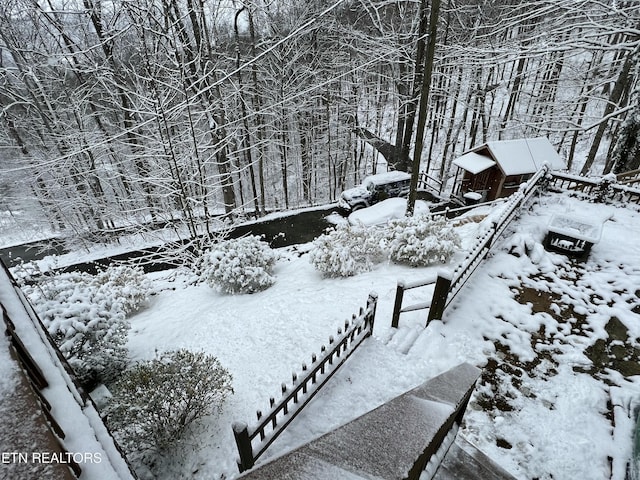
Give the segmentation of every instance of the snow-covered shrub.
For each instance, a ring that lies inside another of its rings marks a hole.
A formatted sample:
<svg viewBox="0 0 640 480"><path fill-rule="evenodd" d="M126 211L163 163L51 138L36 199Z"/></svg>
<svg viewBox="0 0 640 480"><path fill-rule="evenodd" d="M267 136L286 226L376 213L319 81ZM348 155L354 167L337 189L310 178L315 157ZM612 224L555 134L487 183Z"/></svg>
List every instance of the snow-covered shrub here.
<svg viewBox="0 0 640 480"><path fill-rule="evenodd" d="M203 258L202 277L212 288L224 293L252 293L264 290L269 287L275 282L275 278L272 274L277 258L277 254L257 236L248 236L243 238L226 240L215 245Z"/></svg>
<svg viewBox="0 0 640 480"><path fill-rule="evenodd" d="M316 269L329 276L337 276L346 277L371 270L374 264L384 256L381 246L381 237L378 229L374 227L367 227L361 224L357 225L341 224L314 240L310 254L310 260Z"/></svg>
<svg viewBox="0 0 640 480"><path fill-rule="evenodd" d="M444 218L434 219L426 215L420 215L390 221L387 227L386 234L387 246L391 260L401 263L406 263L412 266L426 266L438 262L447 262L462 242L452 226L448 224Z"/></svg>
<svg viewBox="0 0 640 480"><path fill-rule="evenodd" d="M608 174L600 178L597 186L594 189L593 198L596 203L605 203L612 198L614 193L613 186L617 181L615 174Z"/></svg>
<svg viewBox="0 0 640 480"><path fill-rule="evenodd" d="M98 289L108 291L119 303L123 311L127 314L134 312L137 308L148 300L149 293L151 289L151 283L146 277L142 268L138 267L122 266L112 266L98 273L92 280L91 285L97 287Z"/></svg>
<svg viewBox="0 0 640 480"><path fill-rule="evenodd" d="M150 289L150 285L139 268L125 267L111 267L95 276L77 272L70 272L52 276L31 276L31 281L22 287L47 329L74 370L81 384L89 389L97 383L111 381L128 365L126 343L129 326L126 314L134 310L147 300Z"/></svg>
<svg viewBox="0 0 640 480"><path fill-rule="evenodd" d="M214 356L182 350L165 353L153 360L142 362L125 371L111 389L112 396L106 410L108 423L123 446L134 460L139 460L151 468L162 456L173 457L181 453L175 449L189 441L189 435L196 433L197 422L206 416L219 413L227 396L233 392L231 375Z"/></svg>

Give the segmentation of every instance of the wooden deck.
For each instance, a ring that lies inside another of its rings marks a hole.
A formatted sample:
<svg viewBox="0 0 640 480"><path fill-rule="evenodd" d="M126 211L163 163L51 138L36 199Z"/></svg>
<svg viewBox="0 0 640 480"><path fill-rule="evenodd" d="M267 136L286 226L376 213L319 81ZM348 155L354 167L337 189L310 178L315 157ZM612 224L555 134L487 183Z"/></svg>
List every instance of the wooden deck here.
<svg viewBox="0 0 640 480"><path fill-rule="evenodd" d="M34 456L44 452L59 455L63 452L59 441L50 429L33 389L30 386L27 378L20 369L19 364L10 350L8 342L4 336L0 340L0 360L6 365L12 363L14 374L0 394L0 449L3 455L0 465L0 478L13 479L69 480L77 478L68 466L62 463L34 461Z"/></svg>

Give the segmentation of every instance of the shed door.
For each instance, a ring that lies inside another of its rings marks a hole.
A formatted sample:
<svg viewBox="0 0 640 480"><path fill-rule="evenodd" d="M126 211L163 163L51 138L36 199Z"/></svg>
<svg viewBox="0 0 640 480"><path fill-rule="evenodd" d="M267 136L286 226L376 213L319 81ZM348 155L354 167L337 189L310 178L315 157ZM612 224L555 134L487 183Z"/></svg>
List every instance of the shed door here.
<svg viewBox="0 0 640 480"><path fill-rule="evenodd" d="M491 177L491 173L493 169L487 169L473 176L470 187L474 191L481 191L489 189L489 181Z"/></svg>

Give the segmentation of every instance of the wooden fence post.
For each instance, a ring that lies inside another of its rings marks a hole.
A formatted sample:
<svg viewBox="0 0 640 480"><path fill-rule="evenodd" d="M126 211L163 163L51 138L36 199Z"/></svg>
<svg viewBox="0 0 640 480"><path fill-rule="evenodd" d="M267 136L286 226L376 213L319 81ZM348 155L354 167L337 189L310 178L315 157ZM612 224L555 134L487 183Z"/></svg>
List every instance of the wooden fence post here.
<svg viewBox="0 0 640 480"><path fill-rule="evenodd" d="M392 316L392 320L391 327L394 328L398 328L400 314L401 312L404 293L405 286L403 281L398 281L393 312Z"/></svg>
<svg viewBox="0 0 640 480"><path fill-rule="evenodd" d="M498 224L494 221L491 226L492 232L490 236L489 240L486 245L489 249L492 247L496 239L497 232L498 228Z"/></svg>
<svg viewBox="0 0 640 480"><path fill-rule="evenodd" d="M241 422L234 422L232 426L236 443L238 449L240 460L237 462L240 473L250 469L254 466L254 460L250 437L249 436L247 423Z"/></svg>
<svg viewBox="0 0 640 480"><path fill-rule="evenodd" d="M377 305L378 295L374 292L370 292L367 301L367 305L366 307L369 313L367 313L367 320L369 324L369 332L366 336L371 336L373 333L374 324Z"/></svg>
<svg viewBox="0 0 640 480"><path fill-rule="evenodd" d="M431 304L428 315L426 326L428 326L429 322L434 319L441 319L443 315L446 304L446 302L452 280L449 272L439 272L438 275L435 286Z"/></svg>

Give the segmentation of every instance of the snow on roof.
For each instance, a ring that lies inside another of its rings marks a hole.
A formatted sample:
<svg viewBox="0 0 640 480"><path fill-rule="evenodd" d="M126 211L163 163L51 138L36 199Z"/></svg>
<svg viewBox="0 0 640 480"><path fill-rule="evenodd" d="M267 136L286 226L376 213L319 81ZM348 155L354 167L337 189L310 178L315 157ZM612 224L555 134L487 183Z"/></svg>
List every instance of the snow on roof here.
<svg viewBox="0 0 640 480"><path fill-rule="evenodd" d="M546 161L552 170L560 170L565 168L565 164L555 149L546 137L538 137L536 138L531 138L497 141L492 141L488 142L484 145L474 148L473 151L477 151L486 147L505 175L518 175L532 173L538 171Z"/></svg>
<svg viewBox="0 0 640 480"><path fill-rule="evenodd" d="M409 173L400 171L391 171L383 173L367 176L362 183L365 184L371 182L377 185L385 184L391 182L406 180L410 180L411 176Z"/></svg>
<svg viewBox="0 0 640 480"><path fill-rule="evenodd" d="M478 154L474 152L469 152L454 160L453 164L475 175L495 165L497 163L487 156Z"/></svg>

